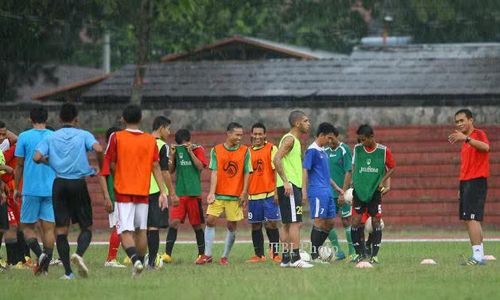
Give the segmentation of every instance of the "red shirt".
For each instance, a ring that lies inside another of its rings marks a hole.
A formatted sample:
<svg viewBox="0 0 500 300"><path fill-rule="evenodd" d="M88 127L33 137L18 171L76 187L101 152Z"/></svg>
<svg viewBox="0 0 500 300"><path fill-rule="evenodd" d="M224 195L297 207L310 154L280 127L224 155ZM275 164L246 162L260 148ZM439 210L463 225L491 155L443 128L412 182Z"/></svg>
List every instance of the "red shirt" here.
<svg viewBox="0 0 500 300"><path fill-rule="evenodd" d="M396 163L391 151L390 151L389 147L386 146L386 159L385 164L387 169L393 169L396 165ZM371 152L374 151L376 146L374 148L366 147L364 147L367 152Z"/></svg>
<svg viewBox="0 0 500 300"><path fill-rule="evenodd" d="M461 153L461 160L460 179L461 181L484 177L485 178L489 177L489 152L481 152L476 149L469 144L464 142L462 146ZM489 145L489 141L484 131L478 129L474 129L474 131L470 134L470 138L479 141L483 142Z"/></svg>

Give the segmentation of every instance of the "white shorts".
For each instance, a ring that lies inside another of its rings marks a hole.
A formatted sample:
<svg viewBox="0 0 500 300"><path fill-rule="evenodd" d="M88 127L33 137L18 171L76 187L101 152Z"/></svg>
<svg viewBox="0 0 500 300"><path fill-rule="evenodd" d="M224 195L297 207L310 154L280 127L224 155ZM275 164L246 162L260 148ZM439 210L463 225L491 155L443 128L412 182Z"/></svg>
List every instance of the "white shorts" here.
<svg viewBox="0 0 500 300"><path fill-rule="evenodd" d="M118 214L117 230L118 234L120 234L125 231L135 231L136 229L145 230L147 229L148 209L148 204L137 203L116 203L116 206Z"/></svg>
<svg viewBox="0 0 500 300"><path fill-rule="evenodd" d="M117 226L118 220L118 213L117 208L117 204L115 201L114 205L114 209L112 213L108 214L109 226L111 228Z"/></svg>

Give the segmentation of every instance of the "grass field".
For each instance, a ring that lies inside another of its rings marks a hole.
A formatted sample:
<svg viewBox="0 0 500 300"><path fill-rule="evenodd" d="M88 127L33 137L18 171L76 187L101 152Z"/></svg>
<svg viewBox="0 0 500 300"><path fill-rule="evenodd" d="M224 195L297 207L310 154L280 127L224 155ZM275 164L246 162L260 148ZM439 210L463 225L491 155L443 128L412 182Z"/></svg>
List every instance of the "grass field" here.
<svg viewBox="0 0 500 300"><path fill-rule="evenodd" d="M249 264L244 261L252 255L252 245L247 243L235 244L230 259L231 264L227 267L216 264L201 266L194 265L195 245L177 245L174 254L175 263L164 266L161 270L144 272L139 279L132 279L130 269L108 269L103 267L103 261L107 253L106 246L91 246L84 257L91 272L89 278L64 281L58 279L63 273L62 266L52 267L48 276L34 277L30 270L10 270L0 273L0 299L141 299L310 299L315 298L344 299L495 299L500 293L500 261L491 261L485 266L464 267L459 265L462 255L469 255L470 248L467 242L394 242L384 244L379 255L382 263L371 269L356 269L352 263L336 262L326 265L320 264L311 269L282 269L277 265L269 261L261 264ZM486 254L500 256L500 242L485 242ZM429 266L418 264L424 258L434 258L438 264ZM214 253L220 255L223 246L216 243ZM123 259L123 251L119 254Z"/></svg>

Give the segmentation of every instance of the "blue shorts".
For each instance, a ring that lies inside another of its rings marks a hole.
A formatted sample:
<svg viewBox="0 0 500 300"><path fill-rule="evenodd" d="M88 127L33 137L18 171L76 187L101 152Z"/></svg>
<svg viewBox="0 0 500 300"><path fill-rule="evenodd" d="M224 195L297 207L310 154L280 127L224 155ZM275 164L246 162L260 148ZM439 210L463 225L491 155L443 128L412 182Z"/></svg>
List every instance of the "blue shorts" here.
<svg viewBox="0 0 500 300"><path fill-rule="evenodd" d="M274 196L259 200L248 200L248 223L258 223L266 221L280 221L281 219L278 204L274 204Z"/></svg>
<svg viewBox="0 0 500 300"><path fill-rule="evenodd" d="M311 219L319 218L322 219L326 219L335 218L336 214L336 209L335 202L333 196L329 194L324 194L316 195L310 194L312 195L308 195L310 206Z"/></svg>
<svg viewBox="0 0 500 300"><path fill-rule="evenodd" d="M55 222L53 205L51 196L47 197L32 196L24 195L23 200L21 208L21 218L20 222L26 224L31 224L35 223L39 220L50 222Z"/></svg>

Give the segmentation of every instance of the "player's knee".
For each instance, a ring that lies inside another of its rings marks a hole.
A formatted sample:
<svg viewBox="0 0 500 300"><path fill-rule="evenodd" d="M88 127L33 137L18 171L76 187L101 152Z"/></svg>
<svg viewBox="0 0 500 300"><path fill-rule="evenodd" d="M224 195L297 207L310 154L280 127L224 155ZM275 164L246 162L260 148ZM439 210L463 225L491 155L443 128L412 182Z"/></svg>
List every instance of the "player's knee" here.
<svg viewBox="0 0 500 300"><path fill-rule="evenodd" d="M175 219L171 221L170 222L169 227L173 228L174 229L178 229L180 222L179 220Z"/></svg>
<svg viewBox="0 0 500 300"><path fill-rule="evenodd" d="M227 229L232 232L236 231L237 225L237 223L236 222L232 222L228 221L226 225Z"/></svg>
<svg viewBox="0 0 500 300"><path fill-rule="evenodd" d="M216 218L210 216L207 218L206 225L209 227L214 227L216 224Z"/></svg>
<svg viewBox="0 0 500 300"><path fill-rule="evenodd" d="M278 222L273 221L269 221L265 223L265 228L269 230L273 230L278 228L277 223Z"/></svg>
<svg viewBox="0 0 500 300"><path fill-rule="evenodd" d="M262 223L253 223L252 225L251 223L252 230L261 230L262 228ZM267 226L266 227L267 229Z"/></svg>
<svg viewBox="0 0 500 300"><path fill-rule="evenodd" d="M196 224L192 225L193 230L197 231L198 230L202 229L202 225L200 224ZM174 228L177 229L177 227ZM177 226L179 225L178 223Z"/></svg>

